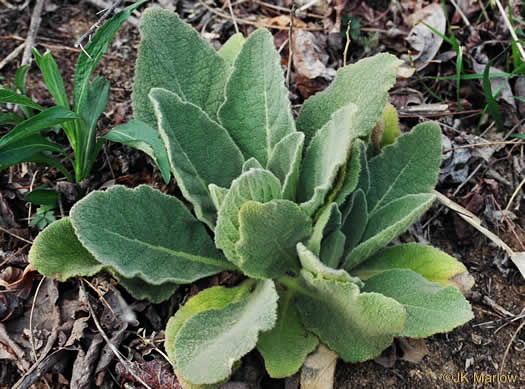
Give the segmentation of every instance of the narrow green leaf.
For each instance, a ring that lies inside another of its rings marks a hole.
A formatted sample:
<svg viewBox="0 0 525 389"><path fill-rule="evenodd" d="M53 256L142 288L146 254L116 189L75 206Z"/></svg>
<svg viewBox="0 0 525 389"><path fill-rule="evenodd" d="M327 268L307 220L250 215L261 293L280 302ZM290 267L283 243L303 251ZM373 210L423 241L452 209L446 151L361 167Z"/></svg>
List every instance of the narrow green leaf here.
<svg viewBox="0 0 525 389"><path fill-rule="evenodd" d="M222 187L229 187L232 181L241 174L244 159L241 153L224 128L210 119L208 115L196 105L184 101L174 93L164 89L153 88L150 95L157 117L160 135L166 147L168 156L172 171L185 198L193 204L197 218L207 224L212 230L215 226L216 210L208 192L208 185L212 183ZM217 158L221 158L221 163L217 163Z"/></svg>
<svg viewBox="0 0 525 389"><path fill-rule="evenodd" d="M4 148L11 143L19 141L19 140L30 136L43 130L64 122L74 120L79 118L76 114L63 107L56 106L45 110L19 124L12 130L1 138L0 139L0 148Z"/></svg>
<svg viewBox="0 0 525 389"><path fill-rule="evenodd" d="M147 124L138 120L130 120L129 122L115 127L108 132L103 138L115 142L122 143L134 148L142 151L152 158L159 168L166 184L170 182L171 173L166 149L157 130L152 128Z"/></svg>
<svg viewBox="0 0 525 389"><path fill-rule="evenodd" d="M240 52L245 41L245 39L242 33L236 33L229 38L224 44L218 52L218 53L225 61L228 65L233 66L234 63L237 57Z"/></svg>
<svg viewBox="0 0 525 389"><path fill-rule="evenodd" d="M16 125L22 122L24 119L20 116L14 113L10 112L6 113L0 113L0 126L13 125L17 126Z"/></svg>
<svg viewBox="0 0 525 389"><path fill-rule="evenodd" d="M271 330L261 333L257 345L257 349L263 356L266 369L271 377L276 378L282 378L290 376L294 374L301 368L307 355L313 351L317 346L319 341L317 337L311 333L305 330L300 317L296 309L294 301L295 295L294 291L288 291L279 293L278 315L276 324Z"/></svg>
<svg viewBox="0 0 525 389"><path fill-rule="evenodd" d="M240 238L239 225L239 214L241 206L248 201L252 200L262 203L281 198L281 186L279 181L271 172L260 169L251 169L245 172L238 178L233 181L229 191L226 195L218 214L217 223L215 230L215 243L218 249L222 249L229 260L234 263L239 263L240 259L237 253L236 244Z"/></svg>
<svg viewBox="0 0 525 389"><path fill-rule="evenodd" d="M103 265L110 267L127 278L137 277L154 285L167 283L188 283L226 269L235 269L232 265L226 262L215 248L203 225L192 216L182 202L174 197L166 195L143 184L132 190L121 186L114 186L104 192L93 192L77 203L71 210L71 219L79 240L95 257Z"/></svg>
<svg viewBox="0 0 525 389"><path fill-rule="evenodd" d="M67 96L60 71L50 51L48 49L42 56L35 47L33 50L36 62L41 71L47 88L52 97L54 98L56 105L69 109L70 108Z"/></svg>
<svg viewBox="0 0 525 389"><path fill-rule="evenodd" d="M34 102L28 97L22 94L4 88L0 90L0 103L10 103L32 108L44 112L45 108Z"/></svg>
<svg viewBox="0 0 525 389"><path fill-rule="evenodd" d="M324 238L321 245L320 259L323 263L329 267L338 268L341 261L342 261L344 252L346 239L347 239L345 235L341 230L337 229Z"/></svg>
<svg viewBox="0 0 525 389"><path fill-rule="evenodd" d="M296 255L296 243L308 237L312 232L312 223L310 218L293 202L286 200L273 200L264 204L254 201L245 202L240 208L239 217L239 232L240 238L235 247L239 259L236 263L244 274L252 278L267 279L279 278L289 272L298 272L300 268Z"/></svg>
<svg viewBox="0 0 525 389"><path fill-rule="evenodd" d="M70 218L66 217L51 224L41 232L37 236L32 245L29 254L29 261L42 275L49 277L54 278L60 281L65 281L71 277L80 276L88 276L93 275L101 271L105 267L93 257L79 241L73 229Z"/></svg>
<svg viewBox="0 0 525 389"><path fill-rule="evenodd" d="M333 117L315 136L306 151L302 164L297 194L297 198L304 210L311 215L324 204L326 197L330 191L340 170L347 161L353 140L358 137L364 135L360 128L354 127L358 110L357 105L349 104L334 113Z"/></svg>
<svg viewBox="0 0 525 389"><path fill-rule="evenodd" d="M166 10L150 8L144 11L140 23L141 40L137 59L132 99L133 109L135 118L144 121L155 129L157 121L152 104L148 96L152 88L164 88L177 94L183 101L192 103L208 114L211 120L217 120L217 112L224 99L224 88L229 71L229 67L223 58L189 25L181 21L175 13Z"/></svg>
<svg viewBox="0 0 525 389"><path fill-rule="evenodd" d="M228 192L228 190L229 189L220 187L214 184L210 184L208 187L210 194L211 199L217 211L219 211L221 207L225 197Z"/></svg>
<svg viewBox="0 0 525 389"><path fill-rule="evenodd" d="M410 270L395 269L386 271L371 277L365 284L363 291L370 292L376 292L394 299L405 307L407 314L405 325L398 335L407 337L420 338L428 337L437 333L448 332L474 318L470 305L454 286L444 287L428 281L420 275Z"/></svg>
<svg viewBox="0 0 525 389"><path fill-rule="evenodd" d="M281 139L281 141L276 144L268 163L268 169L280 179L283 190L283 198L289 200L295 200L300 171L300 166L302 158L302 154L304 139L304 134L298 132L294 132Z"/></svg>
<svg viewBox="0 0 525 389"><path fill-rule="evenodd" d="M90 84L90 79L97 65L101 58L107 50L111 41L122 24L131 14L134 10L146 2L148 0L139 0L126 8L115 15L101 27L97 31L94 36L84 48L78 59L75 70L74 89L74 112L82 112L86 103L88 91Z"/></svg>
<svg viewBox="0 0 525 389"><path fill-rule="evenodd" d="M345 259L344 268L349 271L356 266L381 249L388 243L394 239L402 233L420 217L431 205L434 199L433 194L418 194L416 195L408 195L393 201L379 210L369 218L368 223L362 238L361 243L350 252Z"/></svg>
<svg viewBox="0 0 525 389"><path fill-rule="evenodd" d="M305 144L308 145L317 131L330 121L332 114L344 106L352 103L356 104L363 110L361 127L363 131L368 132L373 128L380 117L387 102L387 92L395 83L397 69L402 62L390 54L380 54L361 60L338 70L336 78L329 87L311 97L304 103L297 120L297 126L300 131L304 132L306 137Z"/></svg>
<svg viewBox="0 0 525 389"><path fill-rule="evenodd" d="M386 297L378 293L360 293L358 285L353 282L319 277L303 269L302 274L304 287L308 290L309 294L299 294L297 298L297 308L303 320L305 327L316 334L320 340L338 354L345 362L360 362L376 357L392 343L394 336L403 329L406 315L404 307L392 298Z"/></svg>
<svg viewBox="0 0 525 389"><path fill-rule="evenodd" d="M15 81L14 79L15 86L20 92L21 93L25 95L26 93L25 81L27 72L30 68L30 64L26 64L28 65L21 66L17 71L15 75Z"/></svg>
<svg viewBox="0 0 525 389"><path fill-rule="evenodd" d="M28 193L24 196L24 200L33 203L31 204L43 205L54 206L58 205L58 194L56 191L47 189L35 189Z"/></svg>
<svg viewBox="0 0 525 389"><path fill-rule="evenodd" d="M361 173L361 161L364 157L360 154L365 151L365 147L364 142L358 139L353 142L350 157L340 171L335 185L330 196L337 204L339 206L343 205L349 195L358 187L361 175L367 172Z"/></svg>
<svg viewBox="0 0 525 389"><path fill-rule="evenodd" d="M174 354L178 369L184 378L193 384L209 384L218 382L228 377L232 372L233 363L241 358L255 347L260 331L267 331L274 327L277 317L277 303L278 297L274 283L270 280L259 282L251 293L240 301L226 306L222 309L216 310L209 310L198 313L186 321L176 336Z"/></svg>
<svg viewBox="0 0 525 389"><path fill-rule="evenodd" d="M500 111L498 104L494 96L489 76L491 66L493 61L490 61L485 67L483 74L483 82L482 84L486 101L487 101L487 107L492 117L496 123L499 131L504 131L504 122L502 117Z"/></svg>
<svg viewBox="0 0 525 389"><path fill-rule="evenodd" d="M345 248L345 252L348 252L357 246L361 239L368 223L368 215L366 198L364 193L360 188L354 192L351 201L347 205L349 209L345 211L343 218L344 221L341 230L346 236Z"/></svg>
<svg viewBox="0 0 525 389"><path fill-rule="evenodd" d="M342 216L336 203L335 202L328 205L323 211L320 215L316 222L314 226L313 232L310 237L307 244L308 249L318 256L320 255L321 247L321 243L324 237L336 229L341 225L341 220Z"/></svg>
<svg viewBox="0 0 525 389"><path fill-rule="evenodd" d="M450 279L459 274L466 272L467 270L463 264L442 251L430 246L423 245L416 243L409 243L385 249L377 253L352 271L352 273L364 280L382 272L394 269L406 269L411 270L421 275L431 282L435 282L445 286L450 285Z"/></svg>
<svg viewBox="0 0 525 389"><path fill-rule="evenodd" d="M369 165L371 187L367 195L368 211L371 216L385 205L408 194L430 193L436 184L441 160L441 132L438 124L434 122L428 122L416 126L408 133L397 138L397 142L390 146L385 147L379 155L369 161Z"/></svg>
<svg viewBox="0 0 525 389"><path fill-rule="evenodd" d="M0 153L0 166L3 168L23 162L28 162L34 157L44 152L53 152L64 153L63 149L46 139L39 134L34 134L11 143L1 148Z"/></svg>
<svg viewBox="0 0 525 389"><path fill-rule="evenodd" d="M263 166L267 166L276 144L288 134L295 132L295 125L280 63L280 57L274 46L272 34L265 30L257 30L247 38L235 62L234 69L227 83L225 93L226 99L219 112L220 120L242 152L245 158L255 157Z"/></svg>

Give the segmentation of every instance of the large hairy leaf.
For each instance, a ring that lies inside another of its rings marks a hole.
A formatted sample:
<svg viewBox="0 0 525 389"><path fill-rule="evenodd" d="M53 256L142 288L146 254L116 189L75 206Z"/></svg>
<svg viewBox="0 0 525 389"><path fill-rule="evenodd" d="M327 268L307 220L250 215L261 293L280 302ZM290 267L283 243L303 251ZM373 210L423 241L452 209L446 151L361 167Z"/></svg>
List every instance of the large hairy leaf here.
<svg viewBox="0 0 525 389"><path fill-rule="evenodd" d="M401 234L421 216L431 205L434 199L433 194L420 194L416 195L408 195L391 202L387 205L375 213L369 220L362 238L362 242L349 253L345 259L344 268L349 271L356 266L381 249L388 243Z"/></svg>
<svg viewBox="0 0 525 389"><path fill-rule="evenodd" d="M268 280L259 282L250 294L240 301L227 305L222 309L214 309L200 312L186 320L176 337L174 348L174 355L178 370L186 380L194 384L206 384L218 382L231 375L233 364L255 347L260 332L269 330L274 327L277 317L277 304L278 296L273 281Z"/></svg>
<svg viewBox="0 0 525 389"><path fill-rule="evenodd" d="M389 54L380 54L361 60L338 70L336 78L329 87L309 98L304 104L299 114L297 125L298 129L305 133L306 139L305 143L308 144L318 130L324 126L331 118L332 114L349 103L357 104L362 111L362 115L359 127L368 133L375 125L377 121L381 116L388 99L387 92L395 83L397 68L402 62L394 56Z"/></svg>
<svg viewBox="0 0 525 389"><path fill-rule="evenodd" d="M144 122L137 120L130 120L129 122L115 127L108 132L103 138L115 142L119 142L127 145L142 151L151 157L155 162L159 168L166 184L170 182L171 173L166 149L160 138L158 131L154 129Z"/></svg>
<svg viewBox="0 0 525 389"><path fill-rule="evenodd" d="M295 132L288 135L276 144L268 163L268 169L280 179L282 186L283 198L289 200L295 200L296 192L300 169L304 139L304 134L300 132Z"/></svg>
<svg viewBox="0 0 525 389"><path fill-rule="evenodd" d="M312 223L310 217L304 213L298 205L288 200L273 200L264 204L256 201L248 201L241 206L239 214L239 228L240 238L236 245L236 250L240 260L237 264L243 273L253 278L278 278L289 272L298 272L300 268L296 255L296 243L308 237L312 232Z"/></svg>
<svg viewBox="0 0 525 389"><path fill-rule="evenodd" d="M434 187L437 181L441 159L441 134L438 123L433 122L427 122L414 127L411 132L397 138L397 142L390 146L385 147L379 155L369 161L370 180L371 184L367 197L368 210L371 215L387 204L408 194L429 193Z"/></svg>
<svg viewBox="0 0 525 389"><path fill-rule="evenodd" d="M178 283L188 283L223 270L233 268L214 247L213 242L202 225L192 216L183 203L174 197L167 195L144 185L131 190L121 186L115 186L104 192L93 192L77 203L71 210L71 219L79 240L91 252L98 262L113 269L128 279L138 277L154 285L159 285L167 282Z"/></svg>
<svg viewBox="0 0 525 389"><path fill-rule="evenodd" d="M241 150L245 158L255 157L265 168L277 143L287 135L295 131L295 125L292 115L288 92L284 84L284 78L280 63L280 57L274 46L272 34L265 30L257 30L247 38L235 62L233 71L226 86L226 99L219 112L220 121L228 131Z"/></svg>
<svg viewBox="0 0 525 389"><path fill-rule="evenodd" d="M183 100L176 94L165 89L155 88L150 91L150 97L153 103L158 122L160 135L165 144L172 171L183 194L194 206L197 218L207 224L212 230L215 226L216 211L208 190L208 185L212 183L222 187L228 187L234 179L240 175L244 159L241 153L224 128L215 122L199 107L189 102ZM218 158L221 162L217 163Z"/></svg>
<svg viewBox="0 0 525 389"><path fill-rule="evenodd" d="M464 265L454 258L444 252L433 247L415 243L409 243L384 249L373 256L356 268L352 270L352 273L364 280L383 272L394 269L409 269L421 275L431 282L435 282L445 286L450 284L450 279L459 274L463 273L467 270Z"/></svg>
<svg viewBox="0 0 525 389"><path fill-rule="evenodd" d="M218 52L218 53L225 61L228 65L233 66L234 63L245 41L245 39L242 33L236 33L229 38L224 44Z"/></svg>
<svg viewBox="0 0 525 389"><path fill-rule="evenodd" d="M404 328L398 335L407 337L422 338L438 333L451 331L452 329L465 323L474 317L470 305L456 288L452 286L445 287L428 281L420 275L410 270L395 269L386 271L376 275L367 280L363 291L376 292L392 298L402 304L408 313Z"/></svg>
<svg viewBox="0 0 525 389"><path fill-rule="evenodd" d="M248 201L252 200L262 203L281 198L281 186L279 181L271 172L261 169L250 169L238 178L234 180L229 191L224 198L218 214L217 225L215 231L215 241L217 248L222 249L229 260L234 263L239 264L241 261L237 253L236 244L240 238L239 227L239 213L242 205Z"/></svg>
<svg viewBox="0 0 525 389"><path fill-rule="evenodd" d="M290 376L296 373L302 365L307 355L313 351L318 344L318 338L314 335L306 330L302 324L301 319L296 309L294 299L296 294L289 289L288 291L279 293L278 319L275 325L271 330L261 333L257 344L257 348L262 355L264 359L266 369L272 378L282 378Z"/></svg>
<svg viewBox="0 0 525 389"><path fill-rule="evenodd" d="M338 110L313 139L306 151L302 164L297 196L297 201L304 203L300 205L311 215L323 204L335 181L340 169L345 165L354 139L363 135L361 129L354 126L358 112L358 107L352 103Z"/></svg>
<svg viewBox="0 0 525 389"><path fill-rule="evenodd" d="M192 103L200 108L209 115L212 120L216 120L218 109L224 99L224 89L229 67L223 58L189 25L181 21L175 13L157 8L151 8L144 11L141 19L140 30L142 39L139 48L133 89L132 102L135 119L141 120L157 129L156 120L153 108L148 96L152 88L164 88L177 94L182 100Z"/></svg>
<svg viewBox="0 0 525 389"><path fill-rule="evenodd" d="M305 248L299 244L298 248L303 265L309 262L309 266L301 272L303 292L297 296L297 308L307 329L315 333L323 343L327 345L347 362L358 362L376 357L387 347L392 343L394 335L401 331L404 325L406 315L404 307L393 299L377 293L360 293L358 283L342 270L337 271L326 267L319 261L315 261L312 253L304 252Z"/></svg>

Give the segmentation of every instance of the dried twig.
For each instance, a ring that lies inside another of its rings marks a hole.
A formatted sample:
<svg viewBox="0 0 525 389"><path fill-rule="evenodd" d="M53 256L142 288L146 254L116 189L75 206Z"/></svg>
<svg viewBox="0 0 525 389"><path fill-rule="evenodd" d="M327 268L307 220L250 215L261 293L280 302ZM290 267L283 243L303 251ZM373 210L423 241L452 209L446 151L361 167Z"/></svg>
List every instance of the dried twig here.
<svg viewBox="0 0 525 389"><path fill-rule="evenodd" d="M39 361L38 360L38 356L37 356L34 342L33 325L33 316L37 298L41 287L46 278L44 275L40 281L35 292L31 308L29 322L30 342L34 359L35 362Z"/></svg>
<svg viewBox="0 0 525 389"><path fill-rule="evenodd" d="M232 8L231 0L227 0L228 7L231 15L234 26L236 33L239 33L239 29L237 24L235 15L233 11L233 6Z"/></svg>
<svg viewBox="0 0 525 389"><path fill-rule="evenodd" d="M524 319L518 328L517 328L506 347L499 372L500 377L501 376L504 368L507 355L514 340L518 334L525 325L525 321ZM498 380L498 389L499 389L501 384L501 380Z"/></svg>
<svg viewBox="0 0 525 389"><path fill-rule="evenodd" d="M12 52L1 61L0 62L0 70L11 61L17 57L24 48L25 46L25 42L15 48Z"/></svg>
<svg viewBox="0 0 525 389"><path fill-rule="evenodd" d="M519 39L516 34L513 27L510 22L504 9L500 1L501 0L495 0L495 2L500 12L505 24L509 31L513 40L514 40L519 51L523 61L525 61L525 52L521 44Z"/></svg>
<svg viewBox="0 0 525 389"><path fill-rule="evenodd" d="M525 184L525 180L524 178L513 193L506 207L505 206L505 211L509 210L510 206L517 195L521 189Z"/></svg>
<svg viewBox="0 0 525 389"><path fill-rule="evenodd" d="M122 1L123 0L116 0L110 7L106 8L101 17L91 26L89 30L85 33L75 42L74 47L79 47L86 38L96 31L113 12L119 6Z"/></svg>
<svg viewBox="0 0 525 389"><path fill-rule="evenodd" d="M33 242L22 237L18 235L13 233L6 229L2 227L0 227L0 231L4 232L13 237L27 243L32 244Z"/></svg>
<svg viewBox="0 0 525 389"><path fill-rule="evenodd" d="M293 32L295 12L296 7L294 2L292 5L290 11L290 22L288 34L288 38L289 56L288 60L287 73L286 84L288 88L290 87L291 73L292 64L293 60Z"/></svg>
<svg viewBox="0 0 525 389"><path fill-rule="evenodd" d="M24 65L31 63L32 54L32 50L34 46L37 33L40 25L41 19L41 15L44 3L44 0L37 0L32 13L31 21L27 37L25 43L25 47L23 55L21 64Z"/></svg>
<svg viewBox="0 0 525 389"><path fill-rule="evenodd" d="M347 64L347 58L349 46L351 41L350 37L350 33L351 23L350 20L347 25L346 34L346 41L344 50L343 55L343 66L346 66Z"/></svg>
<svg viewBox="0 0 525 389"><path fill-rule="evenodd" d="M108 337L101 326L93 309L90 303L86 292L83 284L81 281L80 285L80 289L82 293L81 299L85 301L90 313L91 317L97 328L99 332L106 342L113 353L128 372L139 382L147 389L151 389L140 377L135 374L131 368L129 368L129 363L122 356L118 350L113 344Z"/></svg>

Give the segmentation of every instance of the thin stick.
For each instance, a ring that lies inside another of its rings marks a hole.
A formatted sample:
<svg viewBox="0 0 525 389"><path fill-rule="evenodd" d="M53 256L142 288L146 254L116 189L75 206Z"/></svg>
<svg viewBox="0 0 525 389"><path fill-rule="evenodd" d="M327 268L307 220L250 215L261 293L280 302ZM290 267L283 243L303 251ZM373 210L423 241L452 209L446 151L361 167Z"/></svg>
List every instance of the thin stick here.
<svg viewBox="0 0 525 389"><path fill-rule="evenodd" d="M239 29L237 24L235 15L233 11L233 6L232 8L231 0L227 0L228 5L229 9L232 19L236 33L239 33Z"/></svg>
<svg viewBox="0 0 525 389"><path fill-rule="evenodd" d="M95 6L104 10L105 10L111 7L112 6L103 0L87 0L87 2L88 2ZM139 22L138 19L132 16L129 16L127 20L131 25L137 26ZM115 12L120 12L123 8L120 7L115 9Z"/></svg>
<svg viewBox="0 0 525 389"><path fill-rule="evenodd" d="M24 238L19 236L19 235L13 233L2 227L0 227L0 231L1 231L8 234L9 235L13 236L13 237L18 239L22 241L27 243L32 244L33 242L28 240Z"/></svg>
<svg viewBox="0 0 525 389"><path fill-rule="evenodd" d="M525 179L524 178L513 193L506 207L505 206L505 211L508 211L513 201L525 183Z"/></svg>
<svg viewBox="0 0 525 389"><path fill-rule="evenodd" d="M81 281L80 286L83 293L83 298L86 302L92 319L96 326L99 332L108 345L111 350L117 358L130 374L147 389L152 389L147 384L128 367L128 363L122 356L116 347L113 345L101 326L89 301L89 299L84 287L83 283Z"/></svg>
<svg viewBox="0 0 525 389"><path fill-rule="evenodd" d="M346 66L347 64L347 56L350 43L351 42L350 35L351 21L349 21L347 25L346 34L346 42L343 55L343 66Z"/></svg>
<svg viewBox="0 0 525 389"><path fill-rule="evenodd" d="M320 1L318 0L313 0L299 8L298 11L306 11L304 10L308 9L314 5L318 2Z"/></svg>
<svg viewBox="0 0 525 389"><path fill-rule="evenodd" d="M501 376L509 350L517 335L525 325L525 319L516 330L513 335L505 350L501 365L499 372L500 377ZM499 389L501 384L500 380L498 380L498 389Z"/></svg>
<svg viewBox="0 0 525 389"><path fill-rule="evenodd" d="M450 0L450 1L456 9L459 14L463 20L466 26L471 27L471 25L468 19L465 15L461 9L454 0Z"/></svg>
<svg viewBox="0 0 525 389"><path fill-rule="evenodd" d="M33 175L30 185L29 192L32 192L35 179L38 173L38 170L36 170L36 171ZM32 207L32 203L30 202L29 201L28 218L28 227L30 226L31 218Z"/></svg>
<svg viewBox="0 0 525 389"><path fill-rule="evenodd" d="M514 40L522 58L525 62L525 52L510 22L500 1L498 0L494 0L497 5L502 17L503 18L507 28L508 28L512 38Z"/></svg>
<svg viewBox="0 0 525 389"><path fill-rule="evenodd" d="M496 145L507 145L512 144L514 145L525 144L523 141L495 141L497 142L477 143L460 146L444 150L442 154L445 154L449 152L461 149L470 148L480 147L484 147Z"/></svg>
<svg viewBox="0 0 525 389"><path fill-rule="evenodd" d="M32 13L31 21L27 37L25 43L25 47L23 55L21 64L24 65L31 63L32 54L32 50L34 46L37 33L40 25L41 19L41 15L44 3L44 0L37 0Z"/></svg>
<svg viewBox="0 0 525 389"><path fill-rule="evenodd" d="M20 45L16 47L13 51L0 62L0 70L5 66L11 61L17 57L24 48L25 46L25 42Z"/></svg>
<svg viewBox="0 0 525 389"><path fill-rule="evenodd" d="M99 28L114 10L119 6L122 1L123 0L117 0L109 7L105 10L100 18L91 26L89 30L85 33L75 42L74 47L79 47L86 38Z"/></svg>
<svg viewBox="0 0 525 389"><path fill-rule="evenodd" d="M12 254L0 263L0 268L7 264L9 261L29 246L27 244L23 246L14 253Z"/></svg>
<svg viewBox="0 0 525 389"><path fill-rule="evenodd" d="M288 35L288 39L289 55L288 62L287 75L286 84L288 88L290 87L291 73L292 64L293 60L293 29L294 23L295 9L296 7L294 2L290 10L290 23Z"/></svg>
<svg viewBox="0 0 525 389"><path fill-rule="evenodd" d="M30 337L30 341L32 349L32 351L35 362L39 360L38 359L34 343L34 339L32 326L33 322L33 317L34 309L36 304L36 300L38 296L41 287L43 283L46 278L44 275L43 277L40 281L35 292L31 309L30 314L29 327Z"/></svg>

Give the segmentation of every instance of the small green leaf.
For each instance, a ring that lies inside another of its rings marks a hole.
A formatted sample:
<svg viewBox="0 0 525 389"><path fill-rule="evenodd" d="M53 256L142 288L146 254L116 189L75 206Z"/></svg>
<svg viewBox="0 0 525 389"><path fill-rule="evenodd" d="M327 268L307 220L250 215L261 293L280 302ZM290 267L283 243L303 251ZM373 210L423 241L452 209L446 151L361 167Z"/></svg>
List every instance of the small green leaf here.
<svg viewBox="0 0 525 389"><path fill-rule="evenodd" d="M387 92L395 83L397 69L402 62L390 54L380 54L359 61L338 70L336 78L329 87L311 97L304 103L297 120L297 126L300 131L304 132L306 137L305 144L308 145L318 130L331 120L332 114L344 106L353 103L359 106L362 111L361 122L358 127L367 133L373 128L380 117L388 100Z"/></svg>
<svg viewBox="0 0 525 389"><path fill-rule="evenodd" d="M337 229L324 238L321 245L320 260L326 265L333 268L338 268L341 261L343 259L346 237L344 233L341 230Z"/></svg>
<svg viewBox="0 0 525 389"><path fill-rule="evenodd" d="M281 198L281 186L279 181L271 172L260 169L251 169L245 172L238 178L234 180L229 191L226 195L218 214L217 223L215 230L215 239L216 247L223 250L227 258L234 263L239 263L240 259L237 253L236 244L240 238L239 227L239 214L241 206L246 202L252 200L262 203Z"/></svg>
<svg viewBox="0 0 525 389"><path fill-rule="evenodd" d="M0 148L4 148L11 143L15 142L39 132L44 129L46 129L58 124L73 120L79 119L79 117L74 113L65 108L56 106L45 110L19 124L7 134L0 138Z"/></svg>
<svg viewBox="0 0 525 389"><path fill-rule="evenodd" d="M47 189L36 189L24 195L24 200L38 205L45 205L56 206L58 203L58 195L56 191Z"/></svg>
<svg viewBox="0 0 525 389"><path fill-rule="evenodd" d="M441 160L441 132L438 124L434 122L427 122L416 126L408 133L398 138L395 144L385 147L379 155L369 161L369 165L371 187L367 195L368 213L372 215L382 207L394 200L409 194L430 193L436 184Z"/></svg>
<svg viewBox="0 0 525 389"><path fill-rule="evenodd" d="M80 241L94 256L102 264L113 269L127 278L137 277L154 285L167 283L187 283L234 267L223 259L220 253L215 248L203 225L192 216L182 202L176 198L162 193L147 186L143 185L132 190L119 186L114 186L104 192L93 192L75 204L70 213L73 225Z"/></svg>
<svg viewBox="0 0 525 389"><path fill-rule="evenodd" d="M352 273L364 280L382 272L394 269L409 269L421 275L431 282L435 282L445 286L450 285L450 279L457 275L467 271L465 266L454 258L440 250L430 246L423 245L416 243L409 243L385 249L377 253L352 271Z"/></svg>
<svg viewBox="0 0 525 389"><path fill-rule="evenodd" d="M273 280L259 281L253 292L240 301L227 305L222 309L214 309L200 312L188 319L180 329L175 339L174 358L177 363L177 367L184 379L194 384L209 384L218 382L228 377L232 372L233 363L241 358L255 347L260 331L267 331L274 327L277 317L277 303L278 297Z"/></svg>
<svg viewBox="0 0 525 389"><path fill-rule="evenodd" d="M229 67L225 61L192 27L185 23L173 12L157 8L151 8L144 11L140 22L141 41L137 58L132 100L135 119L143 121L152 127L157 129L157 121L152 104L148 96L152 88L163 88L175 93L184 101L194 104L208 114L211 120L217 121L217 112L224 99L224 88L229 71Z"/></svg>
<svg viewBox="0 0 525 389"><path fill-rule="evenodd" d="M218 53L225 61L228 65L233 66L234 62L240 52L245 41L245 39L242 33L236 33L229 38L224 44L218 52Z"/></svg>
<svg viewBox="0 0 525 389"><path fill-rule="evenodd" d="M115 127L108 132L103 138L115 142L122 143L142 151L152 158L159 168L166 184L170 182L171 172L166 149L157 130L154 129L144 122L137 120L130 120L129 122Z"/></svg>
<svg viewBox="0 0 525 389"><path fill-rule="evenodd" d="M359 189L355 191L350 200L346 205L349 209L344 209L343 219L344 221L341 230L346 235L345 249L345 253L356 247L361 240L366 228L368 221L367 203L365 195L362 189Z"/></svg>
<svg viewBox="0 0 525 389"><path fill-rule="evenodd" d="M361 164L362 157L361 153L365 152L366 149L363 141L357 139L352 146L350 158L348 160L340 171L336 184L329 198L333 198L339 207L344 204L348 197L358 186L362 174L366 174L366 172L362 173Z"/></svg>
<svg viewBox="0 0 525 389"><path fill-rule="evenodd" d="M15 126L22 122L23 122L24 119L20 116L14 113L10 112L6 113L0 113L0 126L11 125L15 125Z"/></svg>
<svg viewBox="0 0 525 389"><path fill-rule="evenodd" d="M228 192L228 190L229 189L220 187L214 184L210 184L208 187L210 194L211 199L217 211L219 211L221 207L225 197Z"/></svg>
<svg viewBox="0 0 525 389"><path fill-rule="evenodd" d="M126 8L115 15L101 27L97 31L93 37L84 48L79 57L75 68L74 91L74 111L79 113L83 112L87 100L87 96L90 85L90 79L97 65L104 54L107 50L111 41L122 24L131 14L134 10L146 2L148 0L139 0Z"/></svg>
<svg viewBox="0 0 525 389"><path fill-rule="evenodd" d="M295 125L292 115L288 92L284 84L284 78L280 63L280 57L274 46L272 34L265 30L257 30L247 38L235 62L233 71L227 83L225 93L226 99L219 112L220 120L242 152L245 158L255 157L263 166L267 166L276 144L288 134L295 132Z"/></svg>
<svg viewBox="0 0 525 389"><path fill-rule="evenodd" d="M25 81L26 75L29 69L30 69L30 65L28 63L27 65L21 66L17 71L15 75L15 80L14 82L16 87L22 94L26 94Z"/></svg>
<svg viewBox="0 0 525 389"><path fill-rule="evenodd" d="M311 236L308 241L307 246L314 254L319 256L321 248L321 243L324 237L328 235L331 232L340 227L341 223L341 213L338 208L337 204L335 202L328 205L323 211L320 215L316 222L314 226L313 232Z"/></svg>
<svg viewBox="0 0 525 389"><path fill-rule="evenodd" d="M302 324L301 319L296 309L294 301L295 295L294 291L289 291L279 293L278 316L276 324L271 330L261 333L257 345L257 349L262 355L264 359L266 369L271 377L276 378L282 378L290 376L296 373L302 365L307 355L313 351L318 345L318 338L314 335L306 330Z"/></svg>
<svg viewBox="0 0 525 389"><path fill-rule="evenodd" d="M306 151L302 164L297 196L298 201L304 203L300 206L311 215L323 204L334 183L339 172L348 159L353 140L365 134L358 128L354 127L358 113L357 105L349 104L334 113L333 117L314 137Z"/></svg>
<svg viewBox="0 0 525 389"><path fill-rule="evenodd" d="M73 229L70 218L66 217L51 224L41 232L37 236L32 245L29 254L29 260L34 267L43 275L63 281L76 276L88 276L96 274L105 267L93 257L79 241Z"/></svg>
<svg viewBox="0 0 525 389"><path fill-rule="evenodd" d="M264 169L264 167L260 164L258 160L253 157L252 157L247 160L244 163L242 167L242 171L243 173L246 172L251 169Z"/></svg>
<svg viewBox="0 0 525 389"><path fill-rule="evenodd" d="M158 285L154 285L139 278L127 278L113 271L112 273L114 277L123 288L137 300L143 300L145 299L155 304L163 302L173 296L179 286L178 284L169 282Z"/></svg>
<svg viewBox="0 0 525 389"><path fill-rule="evenodd" d="M437 333L448 332L474 318L470 305L454 286L444 287L428 281L420 275L410 270L395 269L386 271L376 275L367 280L363 291L380 293L396 300L406 308L407 316L404 328L399 332L398 336L421 338L427 337Z"/></svg>
<svg viewBox="0 0 525 389"><path fill-rule="evenodd" d="M356 266L381 249L388 243L394 239L402 233L420 217L431 205L434 199L433 194L420 194L416 195L408 195L393 201L379 210L374 215L370 217L366 228L362 238L362 242L349 253L345 259L344 268L349 271Z"/></svg>
<svg viewBox="0 0 525 389"><path fill-rule="evenodd" d="M185 198L193 204L197 218L207 224L212 230L215 226L216 211L208 191L208 185L212 183L222 187L229 187L232 181L240 175L244 161L242 154L223 127L211 120L209 116L196 105L184 101L174 93L164 89L154 88L150 93L157 118L161 138L165 144L172 171ZM217 163L217 158L221 158L221 163Z"/></svg>
<svg viewBox="0 0 525 389"><path fill-rule="evenodd" d="M34 102L28 97L22 94L4 88L0 90L0 103L6 103L17 104L22 106L29 107L35 109L39 111L44 111L45 108Z"/></svg>
<svg viewBox="0 0 525 389"><path fill-rule="evenodd" d="M286 200L273 200L264 204L254 201L245 202L240 208L239 217L239 232L240 238L235 246L239 261L235 262L244 273L252 278L266 279L278 278L291 271L298 272L299 268L295 247L296 243L312 234L312 223L310 218L293 202Z"/></svg>
<svg viewBox="0 0 525 389"><path fill-rule="evenodd" d="M33 50L36 62L41 71L47 88L49 92L54 99L57 105L69 109L69 104L62 78L58 67L50 51L48 49L42 56L35 47Z"/></svg>
<svg viewBox="0 0 525 389"><path fill-rule="evenodd" d="M283 198L289 200L295 201L297 185L298 184L304 139L304 134L298 132L294 132L283 138L275 147L268 163L268 169L280 179L283 190Z"/></svg>

